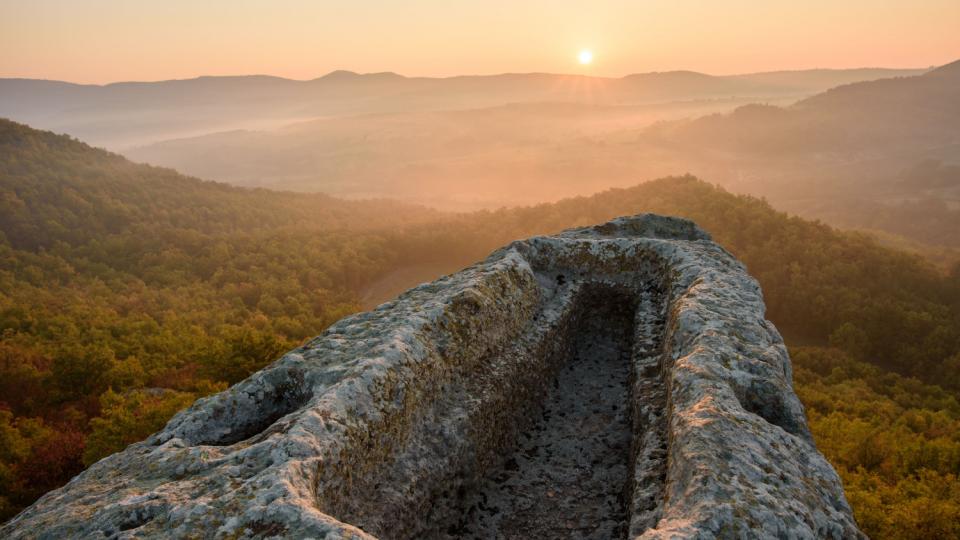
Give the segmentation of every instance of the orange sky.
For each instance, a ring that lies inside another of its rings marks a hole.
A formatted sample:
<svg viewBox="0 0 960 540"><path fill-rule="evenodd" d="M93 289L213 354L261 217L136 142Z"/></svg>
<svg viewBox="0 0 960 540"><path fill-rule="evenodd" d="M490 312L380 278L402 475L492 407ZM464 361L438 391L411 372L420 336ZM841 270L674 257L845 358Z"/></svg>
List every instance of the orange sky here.
<svg viewBox="0 0 960 540"><path fill-rule="evenodd" d="M960 0L802 0L645 0L621 1L493 0L0 0L0 77L26 77L100 83L121 80L153 80L210 75L262 73L307 80L338 68L363 72L393 71L408 75L434 76L512 72L579 72L615 76L638 72L687 69L716 74L822 67L926 67L960 59ZM586 47L595 53L594 64L586 68L576 63L577 52Z"/></svg>

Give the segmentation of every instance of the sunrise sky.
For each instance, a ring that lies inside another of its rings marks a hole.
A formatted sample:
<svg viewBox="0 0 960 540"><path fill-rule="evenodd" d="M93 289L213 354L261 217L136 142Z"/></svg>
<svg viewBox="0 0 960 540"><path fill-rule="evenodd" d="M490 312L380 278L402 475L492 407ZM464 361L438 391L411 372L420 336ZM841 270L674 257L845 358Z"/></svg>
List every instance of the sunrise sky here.
<svg viewBox="0 0 960 540"><path fill-rule="evenodd" d="M46 78L88 83L186 78L202 75L269 74L307 80L338 68L362 72L385 71L427 76L543 71L619 76L637 72L687 69L716 74L823 67L928 67L960 58L960 3L956 0L806 0L802 2L729 0L614 1L512 0L457 1L441 0L136 0L0 0L0 77ZM593 52L593 63L581 64L577 57L584 48Z"/></svg>

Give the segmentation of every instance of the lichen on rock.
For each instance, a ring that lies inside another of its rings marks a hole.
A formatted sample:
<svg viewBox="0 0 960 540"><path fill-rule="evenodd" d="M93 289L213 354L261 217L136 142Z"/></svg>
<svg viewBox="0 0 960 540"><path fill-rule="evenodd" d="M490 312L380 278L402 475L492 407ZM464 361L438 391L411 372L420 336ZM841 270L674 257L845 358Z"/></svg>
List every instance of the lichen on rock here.
<svg viewBox="0 0 960 540"><path fill-rule="evenodd" d="M372 311L342 319L318 337L226 391L199 401L173 418L161 432L95 464L64 487L47 494L0 529L3 538L255 538L272 537L319 538L860 538L836 472L815 448L800 403L792 389L790 360L780 335L766 319L760 287L740 263L689 220L641 214L597 226L515 242L463 271L412 289Z"/></svg>

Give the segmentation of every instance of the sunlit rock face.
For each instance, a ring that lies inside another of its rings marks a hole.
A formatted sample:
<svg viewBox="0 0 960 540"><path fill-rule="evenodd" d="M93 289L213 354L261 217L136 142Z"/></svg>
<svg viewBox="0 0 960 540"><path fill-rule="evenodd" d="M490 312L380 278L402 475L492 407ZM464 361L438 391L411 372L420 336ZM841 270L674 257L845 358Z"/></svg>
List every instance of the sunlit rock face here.
<svg viewBox="0 0 960 540"><path fill-rule="evenodd" d="M163 431L93 465L66 486L48 494L0 529L0 537L383 538L861 538L836 474L813 445L801 405L791 387L791 364L779 333L765 318L760 288L739 262L690 221L642 214L601 225L513 243L463 271L413 289L374 310L341 320L320 336L223 393L201 400L171 420Z"/></svg>

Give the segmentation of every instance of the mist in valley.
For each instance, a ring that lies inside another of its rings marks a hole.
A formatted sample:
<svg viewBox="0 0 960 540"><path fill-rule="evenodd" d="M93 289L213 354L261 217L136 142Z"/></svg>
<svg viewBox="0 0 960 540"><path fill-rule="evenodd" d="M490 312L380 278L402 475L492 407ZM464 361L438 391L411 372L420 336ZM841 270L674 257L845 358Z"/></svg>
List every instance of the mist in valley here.
<svg viewBox="0 0 960 540"><path fill-rule="evenodd" d="M865 229L936 246L958 247L955 231L960 224L960 128L960 66L953 64L937 68L908 70L878 69L784 71L721 77L680 71L607 78L578 75L525 74L440 78L406 77L392 73L362 74L338 71L308 82L266 77L210 77L190 80L96 86L25 80L0 80L0 115L71 135L122 153L132 160L170 168L198 177L244 186L326 194L349 199L388 198L458 212L543 203L630 185L666 175L690 173L733 191L767 198L778 208L845 227Z"/></svg>

